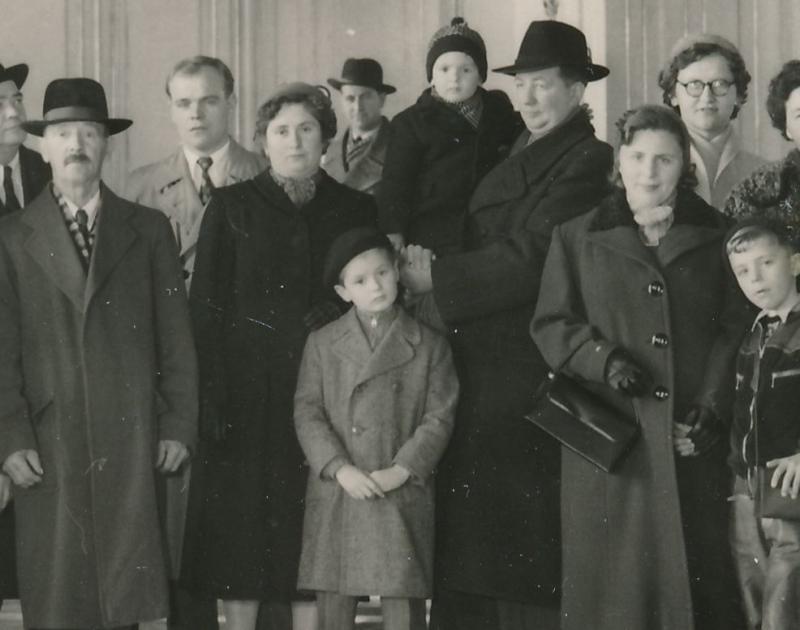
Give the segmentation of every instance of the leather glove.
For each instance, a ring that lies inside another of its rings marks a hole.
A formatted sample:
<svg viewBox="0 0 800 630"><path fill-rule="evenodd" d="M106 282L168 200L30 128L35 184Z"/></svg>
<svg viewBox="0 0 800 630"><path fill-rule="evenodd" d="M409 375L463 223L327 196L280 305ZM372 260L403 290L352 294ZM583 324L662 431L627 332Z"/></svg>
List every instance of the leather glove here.
<svg viewBox="0 0 800 630"><path fill-rule="evenodd" d="M700 405L694 405L687 414L684 420L684 424L692 427L686 437L692 440L694 447L693 455L701 455L711 450L721 438L725 432L725 427L714 411L707 407Z"/></svg>
<svg viewBox="0 0 800 630"><path fill-rule="evenodd" d="M645 369L640 366L625 351L615 350L609 357L606 364L604 378L606 383L613 389L631 397L641 397L649 391L652 385L652 379Z"/></svg>
<svg viewBox="0 0 800 630"><path fill-rule="evenodd" d="M316 330L333 321L342 315L343 312L339 305L332 301L324 301L316 304L304 315L303 320L304 325L310 330Z"/></svg>

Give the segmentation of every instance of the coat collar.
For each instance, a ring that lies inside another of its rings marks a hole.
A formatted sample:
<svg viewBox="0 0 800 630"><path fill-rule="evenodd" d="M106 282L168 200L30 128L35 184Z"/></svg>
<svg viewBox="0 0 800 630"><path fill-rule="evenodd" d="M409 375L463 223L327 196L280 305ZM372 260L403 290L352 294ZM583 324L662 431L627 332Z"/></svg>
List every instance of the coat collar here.
<svg viewBox="0 0 800 630"><path fill-rule="evenodd" d="M484 177L473 195L469 210L474 211L509 200L523 197L529 188L548 174L556 163L577 144L588 139L594 139L594 129L587 114L581 110L568 121L557 129L533 142L524 149L501 162Z"/></svg>
<svg viewBox="0 0 800 630"><path fill-rule="evenodd" d="M360 384L411 361L415 355L415 348L421 341L420 325L401 308L385 335L373 352L370 348L355 311L352 307L336 324L333 333L332 352L344 360L354 364L354 371L357 375L353 383L354 388Z"/></svg>
<svg viewBox="0 0 800 630"><path fill-rule="evenodd" d="M389 120L383 116L377 133L367 149L358 159L348 163L346 159L347 153L347 147L350 135L350 128L347 129L340 140L337 147L340 153L342 164L345 168L346 173L350 174L358 169L359 164L383 155L388 144L389 128Z"/></svg>
<svg viewBox="0 0 800 630"><path fill-rule="evenodd" d="M295 215L300 212L283 190L273 179L268 170L265 170L252 180L259 192L266 198L269 205L291 215ZM331 184L337 183L322 169L320 169L321 178L317 186L315 197L310 203L312 203L331 188Z"/></svg>
<svg viewBox="0 0 800 630"><path fill-rule="evenodd" d="M122 200L101 183L102 206L97 224L97 235L88 274L84 272L74 244L65 225L62 213L50 189L46 188L37 198L22 211L21 221L34 229L25 243L26 249L52 280L80 312L85 313L91 300L135 240L136 232L130 227L128 220L133 211L133 205Z"/></svg>
<svg viewBox="0 0 800 630"><path fill-rule="evenodd" d="M688 251L721 238L725 229L724 220L720 214L693 192L680 190L677 197L673 224L659 247L659 257L662 266L666 266ZM591 217L587 231L589 240L611 248L652 267L656 265L654 254L642 242L635 222L623 190L616 189L602 201Z"/></svg>

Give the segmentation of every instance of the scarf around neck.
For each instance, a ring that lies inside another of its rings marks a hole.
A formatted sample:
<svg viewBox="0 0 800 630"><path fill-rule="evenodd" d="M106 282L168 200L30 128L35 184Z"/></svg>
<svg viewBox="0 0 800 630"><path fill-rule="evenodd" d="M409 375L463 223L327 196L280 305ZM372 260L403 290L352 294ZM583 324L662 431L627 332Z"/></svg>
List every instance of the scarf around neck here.
<svg viewBox="0 0 800 630"><path fill-rule="evenodd" d="M319 169L309 177L301 178L295 178L283 176L274 171L273 167L269 167L269 173L274 182L283 190L295 206L299 208L310 202L315 196L317 186L322 179L322 175Z"/></svg>

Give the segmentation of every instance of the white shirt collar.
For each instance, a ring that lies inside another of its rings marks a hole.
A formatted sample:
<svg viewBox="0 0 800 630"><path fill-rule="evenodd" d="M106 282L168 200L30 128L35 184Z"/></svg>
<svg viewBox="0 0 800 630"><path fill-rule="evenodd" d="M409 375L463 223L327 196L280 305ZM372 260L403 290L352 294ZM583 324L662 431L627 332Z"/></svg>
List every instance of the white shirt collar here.
<svg viewBox="0 0 800 630"><path fill-rule="evenodd" d="M98 187L98 190L92 198L85 204L79 207L71 200L61 192L61 195L67 206L73 218L75 218L78 209L82 209L87 213L88 221L88 226L90 230L93 228L100 203L100 191Z"/></svg>
<svg viewBox="0 0 800 630"><path fill-rule="evenodd" d="M224 145L212 153L207 156L212 159L212 163L209 169L209 175L215 186L223 186L228 172L227 165L228 157L230 150L230 137ZM202 170L197 163L198 159L204 155L193 150L188 147L184 146L183 149L193 180L197 189L199 189L202 178Z"/></svg>

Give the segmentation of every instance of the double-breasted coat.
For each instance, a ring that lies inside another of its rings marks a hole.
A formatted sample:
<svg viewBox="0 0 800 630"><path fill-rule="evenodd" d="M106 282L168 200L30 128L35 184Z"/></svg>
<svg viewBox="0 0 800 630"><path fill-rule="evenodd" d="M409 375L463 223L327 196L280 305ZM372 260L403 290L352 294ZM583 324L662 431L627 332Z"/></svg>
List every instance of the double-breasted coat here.
<svg viewBox="0 0 800 630"><path fill-rule="evenodd" d="M298 209L266 171L250 181L215 190L207 209L198 243L197 263L190 298L200 368L201 386L201 449L192 467L201 480L191 485L191 508L183 566L186 583L196 591L218 598L287 601L295 596L302 530L303 502L307 470L293 425L293 399L299 366L308 331L303 317L322 302L337 300L333 288L322 285L323 260L334 238L350 228L375 224L375 203L370 196L350 189L323 174L312 200Z"/></svg>
<svg viewBox="0 0 800 630"><path fill-rule="evenodd" d="M329 145L322 161L322 166L329 175L337 181L352 188L375 196L381 180L389 138L390 124L386 118L382 117L379 130L367 149L355 159L349 162L346 158L350 129L348 128L341 137L332 141Z"/></svg>
<svg viewBox="0 0 800 630"><path fill-rule="evenodd" d="M295 427L311 468L307 487L302 556L298 584L301 589L337 592L342 594L424 598L431 596L434 548L434 470L452 432L458 386L448 341L401 310L376 348L371 350L354 309L309 337L301 366L295 401ZM355 500L334 479L321 476L324 468L338 457L368 473L398 464L412 472L407 483L378 500Z"/></svg>
<svg viewBox="0 0 800 630"><path fill-rule="evenodd" d="M711 406L728 423L733 381L733 360L748 319L747 308L724 261L721 246L726 227L721 215L692 192L678 192L673 224L657 248L645 248L622 191L616 191L591 212L556 228L545 267L532 333L547 361L586 381L587 385L642 428L639 440L614 474L607 474L565 448L562 457L562 522L564 561L562 627L566 630L592 628L598 630L718 630L743 627L727 536L729 475L725 462L727 439L725 434L711 451L698 457L680 457L673 451L672 421L683 421L692 404ZM631 400L603 385L606 360L615 348L623 348L652 375L656 387L645 396Z"/></svg>
<svg viewBox="0 0 800 630"><path fill-rule="evenodd" d="M500 163L482 181L470 199L467 251L435 260L432 266L433 296L443 320L448 324L462 392L453 436L441 464L438 478L436 583L439 588L513 601L551 603L557 600L560 587L559 485L559 449L555 443L523 420L532 396L548 369L527 332L539 291L539 283L552 229L561 222L591 209L606 193L612 161L612 147L596 139L588 118L581 110L561 126Z"/></svg>
<svg viewBox="0 0 800 630"><path fill-rule="evenodd" d="M503 91L488 91L478 88L484 103L479 125L474 127L456 110L432 96L430 89L426 89L414 104L393 118L382 181L378 191L379 226L385 233L402 233L408 243L415 243L431 249L439 255L461 250L465 233L466 212L471 194L484 176L507 155L515 138L524 127L506 95Z"/></svg>
<svg viewBox="0 0 800 630"><path fill-rule="evenodd" d="M165 616L167 609L166 541L162 538L156 504L156 457L158 440L171 439L192 446L196 439L197 375L187 302L176 247L167 219L161 213L127 202L101 185L101 203L96 226L96 238L87 277L58 205L49 188L42 192L29 206L0 220L0 460L21 449L38 450L44 472L43 481L28 489L14 487L20 596L26 625L38 628L114 627Z"/></svg>
<svg viewBox="0 0 800 630"><path fill-rule="evenodd" d="M4 511L0 512L0 598L17 596L16 573L16 563L14 547L14 520L12 503ZM23 146L19 147L19 161L24 197L21 201L24 205L31 201L38 195L51 179L51 170L38 153ZM0 215L8 213L6 207L0 201Z"/></svg>

